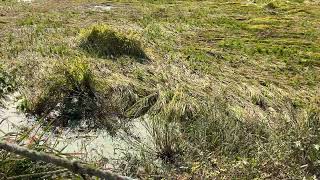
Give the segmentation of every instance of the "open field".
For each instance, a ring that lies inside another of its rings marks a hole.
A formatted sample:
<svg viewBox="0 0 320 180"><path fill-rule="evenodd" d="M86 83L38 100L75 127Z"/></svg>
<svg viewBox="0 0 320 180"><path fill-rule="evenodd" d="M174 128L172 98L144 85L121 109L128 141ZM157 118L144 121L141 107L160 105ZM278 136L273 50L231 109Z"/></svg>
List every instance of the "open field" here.
<svg viewBox="0 0 320 180"><path fill-rule="evenodd" d="M112 171L127 176L144 179L299 179L320 178L320 2L316 0L187 0L183 1L169 0L102 1L76 0L35 0L29 3L10 0L1 0L0 5L0 98L17 91L20 95L18 109L38 119L43 124L61 128L78 126L85 121L93 129L105 129L114 137L120 131L129 132L127 124L137 119L146 119L153 147L136 142L132 145L139 153L127 153ZM31 161L2 151L0 155L0 172L8 177L51 170L51 165L42 166ZM37 141L27 147L48 152ZM99 168L103 168L103 163L87 162ZM81 178L69 173L64 177Z"/></svg>

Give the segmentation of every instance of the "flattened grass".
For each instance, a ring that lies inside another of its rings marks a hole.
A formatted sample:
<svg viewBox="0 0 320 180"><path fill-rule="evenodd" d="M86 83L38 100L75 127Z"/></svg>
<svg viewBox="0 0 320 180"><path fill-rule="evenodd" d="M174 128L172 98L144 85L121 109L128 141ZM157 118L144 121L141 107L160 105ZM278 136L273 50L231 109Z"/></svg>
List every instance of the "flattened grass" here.
<svg viewBox="0 0 320 180"><path fill-rule="evenodd" d="M61 66L64 70L48 79L43 78L45 83L54 82L54 88L47 86L40 87L41 92L49 92L43 105L53 104L50 109L60 102L64 104L72 104L70 109L81 117L89 116L81 113L103 111L103 118L99 122L122 119L126 121L145 116L153 123L150 133L156 147L150 152L142 148L140 157L130 154L126 160L131 166L125 170L127 174L151 178L155 174L160 177L230 179L234 178L245 179L261 178L288 179L311 178L319 172L319 84L320 77L319 60L319 25L320 11L317 2L268 0L246 1L189 1L139 1L126 4L119 2L113 2L115 8L107 12L96 12L90 10L91 3L70 1L62 5L50 2L46 13L37 13L43 10L45 3L39 3L32 19L26 18L33 4L24 9L18 5L15 10L27 13L23 18L19 16L16 24L5 24L6 29L17 30L12 33L4 31L0 33L5 39L0 46L2 56L8 64L14 60L24 65L20 69L22 77L28 77L30 68L37 67L40 71L53 62L80 57L88 62L89 74L77 67L75 72L71 66ZM38 88L39 80L35 78L26 83L25 91L30 93L32 84ZM145 51L152 59L149 64L131 60L145 58ZM132 31L139 35L139 42L129 34L119 33ZM73 97L84 97L79 102L72 105ZM96 106L97 98L101 100L102 106ZM34 72L33 77L39 77L40 72ZM141 175L136 171L140 169L144 171ZM115 61L104 61L110 57ZM37 28L36 35L31 29ZM36 99L42 96L35 93ZM82 92L79 96L73 92ZM79 43L78 36L82 36ZM78 9L71 6L82 7Z"/></svg>

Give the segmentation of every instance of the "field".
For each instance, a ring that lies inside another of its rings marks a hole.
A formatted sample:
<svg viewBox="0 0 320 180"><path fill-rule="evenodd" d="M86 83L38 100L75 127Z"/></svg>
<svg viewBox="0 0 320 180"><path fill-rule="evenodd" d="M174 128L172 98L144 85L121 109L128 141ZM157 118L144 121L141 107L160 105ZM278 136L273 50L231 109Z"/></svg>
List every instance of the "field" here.
<svg viewBox="0 0 320 180"><path fill-rule="evenodd" d="M20 2L12 0L1 0L0 5L0 98L18 92L18 110L34 117L44 126L65 128L78 126L82 122L88 122L90 129L105 129L113 136L130 127L125 125L136 119L147 120L153 148L137 143L132 144L140 153L126 154L112 171L122 175L143 179L306 179L320 178L320 2L316 0L200 0L133 0L96 1L82 0L35 0L31 2ZM54 165L36 162L1 150L0 155L0 176L12 177L57 169ZM33 142L28 148L59 155L55 151L46 149L38 142ZM71 173L54 175L53 178L84 178ZM103 168L100 162L86 162L97 168ZM23 131L18 136L25 138ZM52 112L59 112L55 117Z"/></svg>

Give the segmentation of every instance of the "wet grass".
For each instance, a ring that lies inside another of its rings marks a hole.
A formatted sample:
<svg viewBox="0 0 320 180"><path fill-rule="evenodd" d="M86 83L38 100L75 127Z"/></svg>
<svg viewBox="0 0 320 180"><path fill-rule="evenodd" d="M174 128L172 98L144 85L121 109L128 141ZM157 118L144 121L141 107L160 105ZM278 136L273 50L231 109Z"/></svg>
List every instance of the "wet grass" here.
<svg viewBox="0 0 320 180"><path fill-rule="evenodd" d="M59 103L64 110L63 115L64 119L86 119L92 117L108 127L114 126L118 127L134 118L147 116L151 124L149 128L154 147L139 146L141 153L140 157L130 154L123 160L131 165L122 169L127 175L145 178L157 177L239 179L267 178L278 179L294 179L318 177L320 156L318 124L320 113L319 84L320 78L319 3L311 1L287 1L273 0L241 1L144 1L125 3L121 1L113 2L111 11L99 12L91 8L101 2L73 1L58 3L52 1L27 4L5 1L0 3L0 31L0 57L6 66L15 66L19 79L19 87L30 105L29 109L39 115L46 114L55 109ZM141 63L147 57L149 63ZM81 64L73 59L82 59Z"/></svg>

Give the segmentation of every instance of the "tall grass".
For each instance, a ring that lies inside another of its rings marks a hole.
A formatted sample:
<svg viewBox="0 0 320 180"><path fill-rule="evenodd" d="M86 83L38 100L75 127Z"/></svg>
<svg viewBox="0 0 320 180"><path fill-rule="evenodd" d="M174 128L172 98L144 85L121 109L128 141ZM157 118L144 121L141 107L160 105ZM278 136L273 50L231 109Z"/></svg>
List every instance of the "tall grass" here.
<svg viewBox="0 0 320 180"><path fill-rule="evenodd" d="M169 177L168 172L173 171L171 175L178 175L175 173L188 173L187 177L202 178L264 178L269 176L279 178L302 177L308 175L318 175L319 170L319 137L318 132L319 112L318 108L306 107L295 108L295 104L279 100L282 105L279 109L282 113L268 117L268 121L257 116L247 116L243 110L234 108L238 106L223 98L227 94L221 94L208 101L204 100L190 89L181 89L175 90L159 91L156 99L148 109L149 133L153 140L153 146L148 148L142 147L141 151L144 155L135 162L151 174L156 173L163 177ZM263 107L255 99L245 106L257 106L265 112L272 107L278 106L267 103L268 99L265 95L260 94L260 100L269 108ZM146 157L153 158L155 163L144 164ZM284 98L274 94L274 98Z"/></svg>

